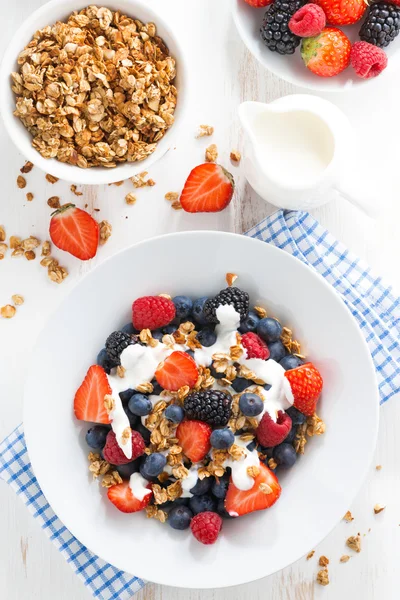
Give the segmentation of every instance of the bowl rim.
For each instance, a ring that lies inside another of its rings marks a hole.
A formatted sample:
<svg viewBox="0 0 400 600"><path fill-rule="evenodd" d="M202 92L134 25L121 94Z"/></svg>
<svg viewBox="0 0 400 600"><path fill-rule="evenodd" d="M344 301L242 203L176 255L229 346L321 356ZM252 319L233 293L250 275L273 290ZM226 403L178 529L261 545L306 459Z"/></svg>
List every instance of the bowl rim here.
<svg viewBox="0 0 400 600"><path fill-rule="evenodd" d="M157 144L155 151L142 161L128 162L123 163L114 168L96 167L84 169L53 159L45 159L31 144L31 135L14 115L9 105L11 88L10 79L18 54L27 43L20 40L32 38L40 21L53 23L58 19L63 19L75 10L80 10L90 3L86 0L50 0L30 14L21 24L8 43L0 64L0 111L5 128L9 137L21 154L44 172L50 172L61 180L83 185L99 185L110 184L122 179L125 180L147 169L161 158L176 142L187 114L189 87L189 71L186 55L181 41L168 20L159 14L143 0L107 0L106 5L112 10L123 10L129 15L141 10L149 14L149 19L163 29L163 37L168 41L167 45L174 48L172 54L177 63L178 93L178 101L174 116L175 120L164 136ZM46 13L58 9L59 16L48 18ZM30 141L26 144L21 142L21 138ZM124 8L118 9L122 4Z"/></svg>
<svg viewBox="0 0 400 600"><path fill-rule="evenodd" d="M355 79L356 83L348 86L337 84L332 84L328 86L324 85L327 78L315 76L315 83L301 80L290 74L284 74L272 65L266 65L259 55L255 54L252 47L248 42L246 32L239 14L240 6L246 0L232 0L231 7L233 20L242 41L250 53L264 69L268 70L279 78L292 84L293 85L321 93L322 92L331 93L351 92L357 90L362 86L369 85L377 85L377 83L388 76L388 72L392 72L392 70L387 69L381 73L381 77L375 77L367 79L361 78ZM328 80L333 81L332 77ZM264 7L265 11L268 7Z"/></svg>
<svg viewBox="0 0 400 600"><path fill-rule="evenodd" d="M370 443L363 470L358 470L354 477L355 484L346 501L347 507L351 504L358 493L372 463L377 440L379 425L379 393L375 369L367 343L355 319L346 305L335 291L322 276L294 256L275 246L268 244L272 255L286 255L287 260L297 264L297 268L304 272L309 271L336 301L340 303L347 312L351 326L357 333L365 359L368 364L375 383L374 390L370 390L375 397L374 433L369 437ZM123 254L167 238L183 238L193 242L193 236L206 238L210 235L222 239L242 237L246 243L256 245L266 243L256 238L248 237L236 233L204 230L198 231L188 231L166 234L138 242L108 258L82 278L50 315L36 341L33 351L39 346L50 322L58 313L62 312L69 301L70 296L77 293L81 283L95 277L105 264ZM47 487L47 482L42 486L41 476L44 466L36 462L35 451L30 451L35 444L30 442L33 435L34 427L30 428L30 404L27 400L27 391L34 367L30 366L25 383L23 411L26 443L33 470L44 493L50 505L65 525L78 540L91 550L91 542L86 535L80 536L75 535L74 526L69 519L62 519L63 510L59 511L61 504L58 499L53 503L54 495L52 489ZM187 585L181 585L179 579L171 577L168 581L158 578L156 569L150 568L148 572L136 575L154 583L173 586L179 588L187 588ZM316 531L311 547L317 546L331 532L341 519L343 511L342 507L333 511L336 516L332 520L332 525L322 538ZM213 589L231 587L229 584L213 582L211 586L205 577L200 586L196 583L196 589ZM256 577L244 575L240 582L235 582L231 586L249 583L264 578L262 574ZM290 565L301 557L298 557L289 563L278 566L269 576ZM114 564L112 558L105 553L100 557L107 562Z"/></svg>

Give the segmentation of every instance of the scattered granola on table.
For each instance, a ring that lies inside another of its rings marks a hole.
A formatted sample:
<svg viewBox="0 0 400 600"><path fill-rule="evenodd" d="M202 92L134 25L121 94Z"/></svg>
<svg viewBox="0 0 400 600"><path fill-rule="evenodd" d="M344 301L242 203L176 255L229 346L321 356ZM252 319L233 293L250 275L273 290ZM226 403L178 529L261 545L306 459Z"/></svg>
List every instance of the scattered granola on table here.
<svg viewBox="0 0 400 600"><path fill-rule="evenodd" d="M353 517L351 512L349 511L347 511L344 516L343 519L344 520L347 522L350 522L354 520L354 517Z"/></svg>
<svg viewBox="0 0 400 600"><path fill-rule="evenodd" d="M34 199L34 195L30 192L29 191L26 195L27 201L29 201L29 202L33 200Z"/></svg>
<svg viewBox="0 0 400 600"><path fill-rule="evenodd" d="M330 583L329 578L329 573L327 568L322 568L317 574L316 580L318 584L323 585L321 586L326 586Z"/></svg>
<svg viewBox="0 0 400 600"><path fill-rule="evenodd" d="M208 162L216 162L216 161L218 157L218 150L216 144L212 144L206 148L205 155L205 160Z"/></svg>
<svg viewBox="0 0 400 600"><path fill-rule="evenodd" d="M310 551L306 557L306 560L310 560L314 555L315 554L315 550L311 550L313 551Z"/></svg>
<svg viewBox="0 0 400 600"><path fill-rule="evenodd" d="M52 184L54 184L58 182L59 180L60 179L50 174L46 174L45 177L48 182Z"/></svg>
<svg viewBox="0 0 400 600"><path fill-rule="evenodd" d="M179 193L175 192L169 192L165 194L165 199L168 201L175 201L179 199Z"/></svg>
<svg viewBox="0 0 400 600"><path fill-rule="evenodd" d="M134 205L136 203L137 199L137 198L134 194L130 193L129 193L125 196L125 200L126 204L130 205Z"/></svg>
<svg viewBox="0 0 400 600"><path fill-rule="evenodd" d="M322 555L319 559L319 566L324 567L325 567L330 564L328 563L330 562L329 560L326 556Z"/></svg>
<svg viewBox="0 0 400 600"><path fill-rule="evenodd" d="M198 134L197 132L196 138L198 138L210 136L214 133L214 127L207 125L203 124L199 126Z"/></svg>
<svg viewBox="0 0 400 600"><path fill-rule="evenodd" d="M151 187L155 185L155 184L154 180L150 179L151 178L147 179L146 178L149 172L146 171L142 172L137 175L131 177L130 179L132 183L135 188L147 187Z"/></svg>
<svg viewBox="0 0 400 600"><path fill-rule="evenodd" d="M230 157L231 161L236 162L234 163L239 163L241 159L241 154L239 151L235 150L233 150L232 152L231 150Z"/></svg>
<svg viewBox="0 0 400 600"><path fill-rule="evenodd" d="M13 318L16 312L16 308L13 306L9 304L2 307L1 306L0 313L1 317L8 319Z"/></svg>
<svg viewBox="0 0 400 600"><path fill-rule="evenodd" d="M21 173L26 174L30 172L33 168L34 166L32 162L28 161L27 161L23 167L20 170Z"/></svg>
<svg viewBox="0 0 400 600"><path fill-rule="evenodd" d="M340 559L340 563L345 563L349 561L351 557L348 555L342 555Z"/></svg>
<svg viewBox="0 0 400 600"><path fill-rule="evenodd" d="M112 227L110 223L106 220L104 220L99 223L100 237L99 241L100 245L104 245L108 240L112 233Z"/></svg>
<svg viewBox="0 0 400 600"><path fill-rule="evenodd" d="M385 510L386 506L378 503L374 505L374 514L378 514Z"/></svg>
<svg viewBox="0 0 400 600"><path fill-rule="evenodd" d="M17 178L17 184L18 188L23 189L26 187L27 183L25 178L21 175L20 174Z"/></svg>
<svg viewBox="0 0 400 600"><path fill-rule="evenodd" d="M164 42L157 34L154 22L145 24L132 16L127 16L104 7L90 6L78 12L72 13L66 21L49 25L37 32L18 58L19 71L12 73L12 89L17 97L15 113L32 135L32 146L45 158L51 158L83 168L96 166L115 167L120 163L143 160L154 152L158 142L173 124L177 93L174 83L176 73L175 62Z"/></svg>
<svg viewBox="0 0 400 600"><path fill-rule="evenodd" d="M12 300L15 306L19 306L23 304L24 302L24 297L18 294L14 294L12 297Z"/></svg>
<svg viewBox="0 0 400 600"><path fill-rule="evenodd" d="M48 206L51 208L56 209L60 208L61 204L60 203L60 198L57 196L51 196L47 201Z"/></svg>
<svg viewBox="0 0 400 600"><path fill-rule="evenodd" d="M361 537L359 532L356 536L350 536L346 541L346 545L351 549L358 553L361 551Z"/></svg>
<svg viewBox="0 0 400 600"><path fill-rule="evenodd" d="M70 187L71 192L75 195L78 196L82 196L83 194L84 193L77 190L77 186L74 184L73 183Z"/></svg>

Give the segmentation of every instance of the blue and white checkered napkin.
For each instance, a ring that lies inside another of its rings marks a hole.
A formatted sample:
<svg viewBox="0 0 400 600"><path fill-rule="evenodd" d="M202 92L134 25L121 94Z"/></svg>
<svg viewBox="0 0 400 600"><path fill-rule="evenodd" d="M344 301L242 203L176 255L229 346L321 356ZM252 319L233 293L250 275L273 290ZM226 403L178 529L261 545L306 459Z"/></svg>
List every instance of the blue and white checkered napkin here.
<svg viewBox="0 0 400 600"><path fill-rule="evenodd" d="M364 263L352 254L307 213L278 211L260 223L246 234L277 246L290 253L313 268L329 282L343 299L357 320L368 344L375 364L382 404L400 390L400 299L393 296L391 289L385 286L380 278L375 277ZM42 493L31 468L23 434L23 427L19 426L0 446L0 477L10 484L39 522L46 533L96 598L103 600L127 600L145 585L143 581L106 563L83 546L65 527L54 513Z"/></svg>

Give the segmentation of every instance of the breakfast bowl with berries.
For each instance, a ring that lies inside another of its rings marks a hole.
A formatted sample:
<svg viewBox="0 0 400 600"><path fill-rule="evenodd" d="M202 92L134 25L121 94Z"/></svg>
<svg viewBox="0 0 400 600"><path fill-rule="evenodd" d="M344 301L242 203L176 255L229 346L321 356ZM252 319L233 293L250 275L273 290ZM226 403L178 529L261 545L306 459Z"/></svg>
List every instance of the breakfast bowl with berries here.
<svg viewBox="0 0 400 600"><path fill-rule="evenodd" d="M89 549L118 568L158 583L182 587L213 588L244 583L274 573L309 552L343 516L362 482L372 458L378 426L378 395L372 359L358 326L340 298L319 276L295 258L265 243L242 236L218 232L189 232L159 237L136 245L108 260L86 277L55 313L38 340L26 386L24 423L28 449L34 471L49 503L67 528Z"/></svg>
<svg viewBox="0 0 400 600"><path fill-rule="evenodd" d="M378 0L369 3L362 0L259 0L232 0L233 15L239 35L252 54L270 71L293 84L320 91L345 91L364 84L378 81L395 73L400 66L400 41L396 39L400 30L400 0L393 0L389 2Z"/></svg>

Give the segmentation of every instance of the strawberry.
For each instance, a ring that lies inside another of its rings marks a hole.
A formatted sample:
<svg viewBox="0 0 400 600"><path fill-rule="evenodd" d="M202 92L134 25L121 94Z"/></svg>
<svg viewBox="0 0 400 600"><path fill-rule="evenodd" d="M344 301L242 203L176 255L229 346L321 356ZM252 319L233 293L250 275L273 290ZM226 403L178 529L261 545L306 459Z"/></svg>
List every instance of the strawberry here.
<svg viewBox="0 0 400 600"><path fill-rule="evenodd" d="M361 19L368 6L368 2L364 0L313 0L313 2L322 8L326 16L327 23L331 25L350 25L355 23Z"/></svg>
<svg viewBox="0 0 400 600"><path fill-rule="evenodd" d="M126 513L134 513L143 510L149 503L152 496L151 492L145 496L142 500L137 499L133 494L128 481L123 481L123 482L108 488L107 495L109 499L116 507L119 511Z"/></svg>
<svg viewBox="0 0 400 600"><path fill-rule="evenodd" d="M53 213L51 218L49 231L52 242L60 249L65 251L82 260L87 260L93 258L96 254L99 241L99 225L87 212L78 208L72 204L68 204L63 206Z"/></svg>
<svg viewBox="0 0 400 600"><path fill-rule="evenodd" d="M323 387L323 380L320 373L312 363L307 363L294 369L285 372L285 376L289 381L294 398L294 407L307 416L313 416Z"/></svg>
<svg viewBox="0 0 400 600"><path fill-rule="evenodd" d="M253 7L258 8L265 7L272 3L274 1L272 0L245 0L246 3Z"/></svg>
<svg viewBox="0 0 400 600"><path fill-rule="evenodd" d="M189 175L185 183L180 199L182 207L186 212L194 213L201 212L219 212L228 206L231 201L234 190L234 181L233 176L222 167L214 163L205 163L194 168Z"/></svg>
<svg viewBox="0 0 400 600"><path fill-rule="evenodd" d="M111 423L104 405L104 396L112 393L106 374L103 368L97 365L93 365L89 369L83 382L75 394L74 403L74 412L77 419L89 422L107 424Z"/></svg>
<svg viewBox="0 0 400 600"><path fill-rule="evenodd" d="M338 29L333 27L326 27L319 36L308 38L303 38L301 46L301 54L306 67L315 74L321 77L331 77L337 75L349 66L350 60L351 45L350 41L344 33Z"/></svg>
<svg viewBox="0 0 400 600"><path fill-rule="evenodd" d="M191 389L195 384L199 375L196 363L192 357L186 353L181 351L175 351L162 362L158 366L155 375L157 381L165 390L172 391L177 391L184 386L189 386Z"/></svg>
<svg viewBox="0 0 400 600"><path fill-rule="evenodd" d="M180 423L176 432L176 436L183 451L187 458L193 462L196 463L204 459L211 447L210 442L210 438L212 431L211 426L201 421L189 420Z"/></svg>
<svg viewBox="0 0 400 600"><path fill-rule="evenodd" d="M255 479L253 487L249 490L245 491L239 490L234 484L231 477L225 501L225 507L228 513L232 516L242 516L249 513L271 507L278 499L281 493L281 488L275 474L262 463L260 463L260 473ZM267 484L265 485L260 488L260 484Z"/></svg>

